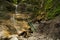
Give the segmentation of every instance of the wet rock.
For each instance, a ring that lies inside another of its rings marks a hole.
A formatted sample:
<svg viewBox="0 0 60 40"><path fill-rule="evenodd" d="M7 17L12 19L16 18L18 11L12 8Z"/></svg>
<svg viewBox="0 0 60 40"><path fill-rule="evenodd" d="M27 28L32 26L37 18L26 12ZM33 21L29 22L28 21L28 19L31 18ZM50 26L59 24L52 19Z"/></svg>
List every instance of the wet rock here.
<svg viewBox="0 0 60 40"><path fill-rule="evenodd" d="M37 30L40 30L38 32L40 33L48 36L53 38L55 39L53 40L58 39L60 38L59 34L60 36L60 17L59 19L60 16L57 16L55 19L44 22L41 22L40 25L39 25Z"/></svg>
<svg viewBox="0 0 60 40"><path fill-rule="evenodd" d="M29 39L27 40L38 40L38 38L34 37L29 37Z"/></svg>
<svg viewBox="0 0 60 40"><path fill-rule="evenodd" d="M17 13L15 17L18 21L20 19L24 20L30 18L30 15L26 14L22 14L18 13L18 15Z"/></svg>
<svg viewBox="0 0 60 40"><path fill-rule="evenodd" d="M17 39L18 35L11 35L10 38L10 40L18 40L18 37Z"/></svg>
<svg viewBox="0 0 60 40"><path fill-rule="evenodd" d="M0 40L8 40L10 38L8 38L10 35L9 31L3 30L4 31L0 31Z"/></svg>
<svg viewBox="0 0 60 40"><path fill-rule="evenodd" d="M11 25L6 25L6 27L7 27L9 32L11 32L11 34L16 34L17 32L17 30Z"/></svg>

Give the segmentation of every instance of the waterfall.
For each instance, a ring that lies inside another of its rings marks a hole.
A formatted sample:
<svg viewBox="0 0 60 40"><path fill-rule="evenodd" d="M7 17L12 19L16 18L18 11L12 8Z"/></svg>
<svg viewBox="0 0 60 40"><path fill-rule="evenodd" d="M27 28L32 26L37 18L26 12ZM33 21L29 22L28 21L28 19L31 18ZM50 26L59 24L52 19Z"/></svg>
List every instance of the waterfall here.
<svg viewBox="0 0 60 40"><path fill-rule="evenodd" d="M17 6L19 5L15 5L15 16L13 13L13 25L16 29L18 32L16 25L17 25L15 17L18 12L17 11Z"/></svg>
<svg viewBox="0 0 60 40"><path fill-rule="evenodd" d="M14 27L15 27L18 34L22 32L19 30L19 25L18 27L16 21L15 16L19 15L17 9L18 5L15 5L16 9L15 10L15 15L13 15L14 21L13 19L14 23Z"/></svg>
<svg viewBox="0 0 60 40"><path fill-rule="evenodd" d="M18 5L15 5L16 9L15 10L16 15L18 13L17 10Z"/></svg>
<svg viewBox="0 0 60 40"><path fill-rule="evenodd" d="M17 5L15 5L16 10L15 8L15 14L12 15L13 26L15 27L16 25L16 21L15 17L18 12L17 11Z"/></svg>
<svg viewBox="0 0 60 40"><path fill-rule="evenodd" d="M12 14L11 21L13 26L16 30L17 32L18 30L16 26L17 25L15 17L16 16L18 12L17 11L17 6L19 5L15 5L15 12L16 13Z"/></svg>
<svg viewBox="0 0 60 40"><path fill-rule="evenodd" d="M16 7L15 11L15 15L13 15L13 20L14 28L16 24L16 20L15 17L18 12L17 11L17 6L19 5L15 5L15 9Z"/></svg>
<svg viewBox="0 0 60 40"><path fill-rule="evenodd" d="M16 24L15 15L13 14L12 18L13 24L14 27Z"/></svg>
<svg viewBox="0 0 60 40"><path fill-rule="evenodd" d="M15 14L12 15L11 20L12 23L14 28L15 28L18 34L22 32L19 30L19 26L17 26L17 23L15 18L18 14L19 16L17 9L18 5L15 5Z"/></svg>
<svg viewBox="0 0 60 40"><path fill-rule="evenodd" d="M15 12L15 16L19 15L17 9L18 5L15 5L15 9L16 7Z"/></svg>

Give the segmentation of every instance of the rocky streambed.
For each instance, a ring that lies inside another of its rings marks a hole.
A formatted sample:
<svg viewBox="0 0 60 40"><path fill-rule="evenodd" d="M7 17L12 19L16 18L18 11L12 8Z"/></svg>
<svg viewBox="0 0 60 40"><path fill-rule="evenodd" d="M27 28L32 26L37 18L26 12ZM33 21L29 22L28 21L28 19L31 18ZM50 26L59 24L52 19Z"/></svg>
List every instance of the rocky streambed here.
<svg viewBox="0 0 60 40"><path fill-rule="evenodd" d="M53 40L53 39L41 34L35 32L31 34L30 37L26 38L22 36L19 36L15 34L16 35L10 35L10 37L8 38L3 38L0 40Z"/></svg>
<svg viewBox="0 0 60 40"><path fill-rule="evenodd" d="M35 27L36 32L32 32L30 29L30 25L29 27L28 22L24 21L25 20L21 21L16 21L16 23L15 27L14 27L12 22L10 20L6 20L2 21L4 20L0 21L0 40L60 40L59 37L60 39L60 17L59 19L60 16L56 17L55 19L47 21L40 21L40 23L36 22L37 23L33 23L34 29Z"/></svg>

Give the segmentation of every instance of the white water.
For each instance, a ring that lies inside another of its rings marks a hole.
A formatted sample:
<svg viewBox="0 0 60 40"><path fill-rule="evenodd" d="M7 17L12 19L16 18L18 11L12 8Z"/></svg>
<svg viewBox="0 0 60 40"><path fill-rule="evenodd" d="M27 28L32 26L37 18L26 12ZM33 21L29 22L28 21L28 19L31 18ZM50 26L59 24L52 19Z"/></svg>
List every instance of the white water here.
<svg viewBox="0 0 60 40"><path fill-rule="evenodd" d="M16 10L15 8L15 14L12 15L11 20L13 24L13 26L16 30L18 34L22 32L19 30L19 26L17 26L17 23L15 18L18 14L18 13L17 9L18 5L15 5Z"/></svg>
<svg viewBox="0 0 60 40"><path fill-rule="evenodd" d="M14 27L16 24L15 15L13 14L12 18L13 24Z"/></svg>
<svg viewBox="0 0 60 40"><path fill-rule="evenodd" d="M15 8L15 14L13 14L12 18L14 28L16 25L16 21L15 17L18 12L17 11L17 6L19 5L15 5L16 10Z"/></svg>
<svg viewBox="0 0 60 40"><path fill-rule="evenodd" d="M16 9L15 10L16 15L18 13L17 10L18 5L15 5Z"/></svg>
<svg viewBox="0 0 60 40"><path fill-rule="evenodd" d="M13 27L15 27L17 31L16 25L17 25L15 17L16 16L18 12L17 11L17 6L19 5L15 5L15 14L12 14L11 20Z"/></svg>
<svg viewBox="0 0 60 40"><path fill-rule="evenodd" d="M16 24L17 24L16 21L15 17L18 12L17 11L17 6L19 5L15 5L15 9L16 7L15 11L15 15L13 15L13 25L16 29L17 31Z"/></svg>
<svg viewBox="0 0 60 40"><path fill-rule="evenodd" d="M17 17L18 13L17 9L18 5L15 5L16 9L15 10L15 15L13 15L13 22L14 26L16 29L18 34L22 32L20 31L18 26L17 25L15 17L16 15Z"/></svg>

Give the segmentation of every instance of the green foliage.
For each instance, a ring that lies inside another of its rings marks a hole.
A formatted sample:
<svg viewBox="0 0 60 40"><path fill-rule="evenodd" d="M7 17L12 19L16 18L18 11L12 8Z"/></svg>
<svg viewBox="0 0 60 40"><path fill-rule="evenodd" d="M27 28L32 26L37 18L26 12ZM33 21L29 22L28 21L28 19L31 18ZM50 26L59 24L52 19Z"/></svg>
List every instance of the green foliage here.
<svg viewBox="0 0 60 40"><path fill-rule="evenodd" d="M17 4L17 0L13 0L14 4Z"/></svg>
<svg viewBox="0 0 60 40"><path fill-rule="evenodd" d="M53 19L57 14L60 14L60 13L57 13L60 11L60 7L59 4L60 6L59 0L31 0L27 1L29 0L26 0L22 1L22 3L26 3L25 6L26 4L26 9L24 9L28 11L25 11L30 13L30 12L34 13L32 15L33 18L37 18L34 16L37 16L41 14L43 12L45 12L46 16L45 14L45 18L49 19ZM32 6L27 6L30 5ZM42 4L42 8L41 6Z"/></svg>
<svg viewBox="0 0 60 40"><path fill-rule="evenodd" d="M48 5L50 6L46 7L47 13L46 15L48 19L52 19L57 16L60 15L60 11L59 13L60 9L60 4L59 0L54 0L56 1L52 1L54 2L50 1L51 2L53 3L50 5L49 3ZM46 4L46 5L47 5L47 4Z"/></svg>
<svg viewBox="0 0 60 40"><path fill-rule="evenodd" d="M42 16L46 16L44 17L48 19L53 19L55 16L60 15L60 1L58 0L4 0L10 2L8 3L7 2L8 5L5 4L3 3L5 1L0 0L1 1L3 2L1 2L0 3L0 4L4 4L5 7L4 6L5 9L3 10L10 10L8 11L15 10L15 7L12 5L10 5L8 4L11 3L9 4L13 3L11 4L16 4L20 7L18 7L18 11L23 12L25 12L32 13L32 17L35 18L39 15L39 17L41 15ZM42 15L41 14L42 13L43 11L45 15Z"/></svg>
<svg viewBox="0 0 60 40"><path fill-rule="evenodd" d="M52 2L53 4L53 0L46 0L45 3L45 9L48 9L52 7L53 6Z"/></svg>

